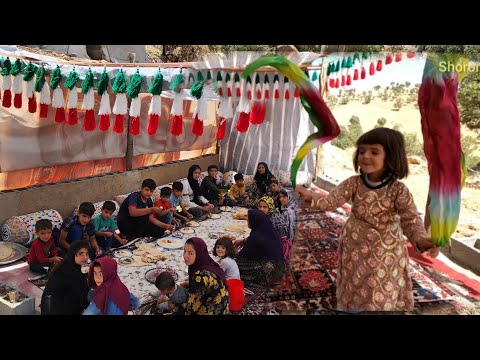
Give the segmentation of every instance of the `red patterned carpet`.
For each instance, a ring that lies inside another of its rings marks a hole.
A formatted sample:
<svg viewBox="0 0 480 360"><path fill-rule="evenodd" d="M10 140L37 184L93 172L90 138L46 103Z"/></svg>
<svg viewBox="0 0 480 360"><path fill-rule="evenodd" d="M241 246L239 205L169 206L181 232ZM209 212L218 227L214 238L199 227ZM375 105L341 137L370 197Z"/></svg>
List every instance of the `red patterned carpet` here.
<svg viewBox="0 0 480 360"><path fill-rule="evenodd" d="M282 283L270 289L250 288L246 290L246 304L240 314L325 314L337 315L335 291L336 265L338 254L338 238L346 217L339 212L321 212L301 207L297 217L297 233L293 248L289 271L283 279ZM411 271L415 303L414 314L448 314L477 313L478 307L474 299L463 299L434 274L434 271L428 271L418 262L411 260Z"/></svg>

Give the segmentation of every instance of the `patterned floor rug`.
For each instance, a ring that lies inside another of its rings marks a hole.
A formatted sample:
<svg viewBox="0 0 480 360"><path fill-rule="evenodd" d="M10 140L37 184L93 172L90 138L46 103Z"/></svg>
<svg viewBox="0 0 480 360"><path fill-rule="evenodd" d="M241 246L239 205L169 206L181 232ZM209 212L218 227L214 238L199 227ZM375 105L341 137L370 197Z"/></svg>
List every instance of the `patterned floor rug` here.
<svg viewBox="0 0 480 360"><path fill-rule="evenodd" d="M269 289L257 288L247 288L246 303L240 314L253 314L257 315L276 314L343 314L336 310L336 268L340 231L346 219L344 212L321 212L306 208L301 208L297 217L297 232L291 256L290 269L279 284ZM415 306L413 314L461 314L465 304L461 304L457 295L433 276L417 262L410 260ZM386 314L395 314L390 311Z"/></svg>

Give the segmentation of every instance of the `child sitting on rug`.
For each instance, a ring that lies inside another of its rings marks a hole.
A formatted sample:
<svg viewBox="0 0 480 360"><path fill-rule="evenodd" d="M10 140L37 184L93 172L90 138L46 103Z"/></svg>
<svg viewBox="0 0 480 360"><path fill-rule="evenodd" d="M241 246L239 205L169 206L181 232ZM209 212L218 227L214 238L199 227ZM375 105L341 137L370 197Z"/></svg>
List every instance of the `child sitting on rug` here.
<svg viewBox="0 0 480 360"><path fill-rule="evenodd" d="M107 251L110 251L112 247L116 248L127 243L127 241L121 237L119 231L117 234L116 230L118 229L112 215L116 208L115 204L111 201L105 201L102 206L101 213L93 219L95 227L96 233L96 238L99 245L101 247Z"/></svg>
<svg viewBox="0 0 480 360"><path fill-rule="evenodd" d="M122 282L117 273L117 262L113 259L109 257L104 257L95 260L90 266L88 277L88 284L91 289L88 295L88 299L90 303L83 313L83 315L127 315L129 310L133 310L138 308L140 304L139 300L135 296L129 292L128 288Z"/></svg>
<svg viewBox="0 0 480 360"><path fill-rule="evenodd" d="M35 229L37 238L32 243L27 261L30 266L30 271L42 274L47 274L51 267L56 263L62 262L62 258L58 256L53 237L52 236L52 229L53 225L49 219L41 219L36 222Z"/></svg>
<svg viewBox="0 0 480 360"><path fill-rule="evenodd" d="M173 214L173 216L180 219L181 221L186 222L190 221L194 216L188 212L184 204L182 193L183 193L183 184L177 181L172 184L172 193L170 196L170 205L177 210Z"/></svg>
<svg viewBox="0 0 480 360"><path fill-rule="evenodd" d="M172 189L166 186L160 189L160 198L156 201L154 206L160 209L159 214L150 214L150 222L157 227L162 228L171 232L174 230L174 227L179 225L178 221L173 218L173 214L176 210L170 203L170 198Z"/></svg>
<svg viewBox="0 0 480 360"><path fill-rule="evenodd" d="M349 201L353 201L351 215L345 224L340 239L337 285L337 309L348 312L371 311L413 311L414 304L407 246L404 234L418 252L428 251L432 257L438 256L438 249L433 243L426 231L411 194L406 185L398 180L408 176L408 166L403 135L398 131L381 127L372 130L360 136L356 143L356 150L353 162L354 168L360 175L353 176L344 181L326 195L312 193L302 186L297 186L296 191L314 207L323 211L332 211Z"/></svg>
<svg viewBox="0 0 480 360"><path fill-rule="evenodd" d="M240 274L238 266L235 260L236 253L232 242L232 238L228 236L221 236L216 242L212 251L212 255L220 257L218 263L224 272L227 280L232 278L235 279L240 279Z"/></svg>
<svg viewBox="0 0 480 360"><path fill-rule="evenodd" d="M249 202L249 198L246 192L246 187L244 183L244 179L243 174L237 173L234 177L235 182L230 188L228 192L228 196L233 202L235 206L247 206Z"/></svg>
<svg viewBox="0 0 480 360"><path fill-rule="evenodd" d="M188 292L185 288L181 286L176 284L172 274L166 271L164 271L157 276L155 283L155 285L160 292L160 295L157 301L157 310L162 313L167 312L171 312L177 314L183 313L185 307L184 306L188 299Z"/></svg>

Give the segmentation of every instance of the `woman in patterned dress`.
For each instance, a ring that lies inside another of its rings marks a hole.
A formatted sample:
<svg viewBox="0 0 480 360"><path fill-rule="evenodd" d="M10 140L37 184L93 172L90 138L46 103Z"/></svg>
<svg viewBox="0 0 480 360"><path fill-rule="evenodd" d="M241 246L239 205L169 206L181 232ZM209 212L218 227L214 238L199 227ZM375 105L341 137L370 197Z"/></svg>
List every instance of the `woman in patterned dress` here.
<svg viewBox="0 0 480 360"><path fill-rule="evenodd" d="M432 257L438 256L438 249L433 244L424 227L410 192L406 185L397 180L408 176L408 167L403 136L400 132L386 128L376 128L362 135L356 142L357 149L354 158L354 168L360 175L350 177L335 188L327 195L313 194L300 185L296 189L306 201L311 201L311 206L323 211L334 210L348 201L352 201L351 214L341 233L337 274L337 310L350 312L371 311L412 311L414 305L406 241L403 236L404 234L418 252L428 251Z"/></svg>
<svg viewBox="0 0 480 360"><path fill-rule="evenodd" d="M186 314L201 315L222 315L229 314L229 295L224 271L220 267L208 253L207 246L201 238L194 237L187 240L184 246L184 260L188 268L189 279L188 284L189 297L186 306Z"/></svg>

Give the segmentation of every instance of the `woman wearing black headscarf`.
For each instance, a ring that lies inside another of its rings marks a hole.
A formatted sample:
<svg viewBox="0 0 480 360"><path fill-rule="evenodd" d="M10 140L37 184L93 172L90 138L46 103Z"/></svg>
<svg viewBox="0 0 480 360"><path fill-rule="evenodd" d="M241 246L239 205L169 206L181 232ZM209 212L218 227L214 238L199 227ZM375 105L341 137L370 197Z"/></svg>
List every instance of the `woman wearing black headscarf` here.
<svg viewBox="0 0 480 360"><path fill-rule="evenodd" d="M189 294L186 312L187 314L202 315L221 315L229 313L229 296L225 274L217 262L210 257L206 243L200 238L194 237L187 240L184 246L184 260L188 268L189 279L188 284L188 290Z"/></svg>
<svg viewBox="0 0 480 360"><path fill-rule="evenodd" d="M253 283L264 286L270 285L281 278L285 272L285 265L283 255L281 240L270 219L265 213L260 210L248 210L248 223L251 230L250 236L244 240L234 240L234 246L243 246L243 248L239 253L239 257L236 259L240 272L241 279L246 283Z"/></svg>
<svg viewBox="0 0 480 360"><path fill-rule="evenodd" d="M89 252L90 246L87 240L79 240L71 244L63 261L52 269L47 283L42 295L41 306L41 315L80 315L84 309L88 306L87 294L88 294L87 276L81 272L81 266L86 265L89 259Z"/></svg>
<svg viewBox="0 0 480 360"><path fill-rule="evenodd" d="M192 165L189 169L187 179L182 181L183 187L183 199L184 205L186 209L190 213L196 218L198 218L206 215L208 211L214 208L214 205L209 203L207 199L203 196L198 180L201 174L201 169L199 165Z"/></svg>
<svg viewBox="0 0 480 360"><path fill-rule="evenodd" d="M260 162L257 166L257 170L254 177L254 181L248 190L248 195L250 199L250 206L256 208L259 200L262 196L264 196L269 188L271 181L275 179L274 175L270 171L267 164L264 162Z"/></svg>

